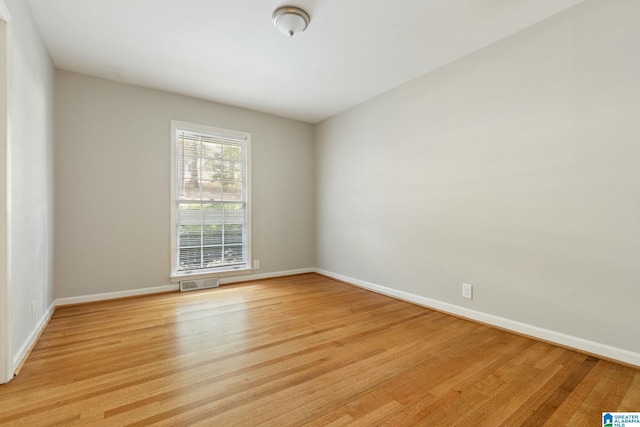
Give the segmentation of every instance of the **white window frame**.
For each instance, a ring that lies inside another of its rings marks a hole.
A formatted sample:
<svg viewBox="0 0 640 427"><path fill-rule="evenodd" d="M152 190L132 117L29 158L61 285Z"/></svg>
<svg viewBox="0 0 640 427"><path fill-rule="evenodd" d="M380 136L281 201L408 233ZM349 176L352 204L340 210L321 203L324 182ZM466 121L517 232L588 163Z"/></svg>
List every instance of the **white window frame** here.
<svg viewBox="0 0 640 427"><path fill-rule="evenodd" d="M11 65L9 24L10 16L9 11L4 1L0 0L0 19L2 23L0 30L0 81L0 163L7 166L0 176L0 384L8 383L13 377L16 367L13 362L13 351L11 343L12 334L11 297L11 273L9 269L10 265L11 243L8 232L9 212L7 204L8 198L8 183L10 179L10 172L7 160L7 151L9 139L8 126L8 120L11 110L9 91L11 87L10 76Z"/></svg>
<svg viewBox="0 0 640 427"><path fill-rule="evenodd" d="M250 272L252 263L251 250L251 133L174 120L171 120L171 194L170 198L171 204L171 278L173 282L188 278L198 278L215 277L232 274L239 274ZM245 264L237 266L194 270L190 271L178 271L178 239L177 206L178 202L177 193L177 146L178 130L197 132L218 136L223 138L244 139L245 145L243 153L245 164L244 170L245 174L245 232L244 236L245 254Z"/></svg>

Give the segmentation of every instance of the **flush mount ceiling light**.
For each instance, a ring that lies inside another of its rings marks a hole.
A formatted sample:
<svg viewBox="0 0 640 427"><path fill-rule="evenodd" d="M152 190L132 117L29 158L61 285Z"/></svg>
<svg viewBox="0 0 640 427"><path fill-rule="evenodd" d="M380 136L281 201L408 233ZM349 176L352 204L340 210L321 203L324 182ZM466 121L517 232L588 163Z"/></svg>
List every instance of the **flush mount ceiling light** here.
<svg viewBox="0 0 640 427"><path fill-rule="evenodd" d="M299 8L291 6L284 6L275 10L272 17L274 24L279 31L291 37L295 34L304 31L307 27L310 21L310 18L307 12Z"/></svg>

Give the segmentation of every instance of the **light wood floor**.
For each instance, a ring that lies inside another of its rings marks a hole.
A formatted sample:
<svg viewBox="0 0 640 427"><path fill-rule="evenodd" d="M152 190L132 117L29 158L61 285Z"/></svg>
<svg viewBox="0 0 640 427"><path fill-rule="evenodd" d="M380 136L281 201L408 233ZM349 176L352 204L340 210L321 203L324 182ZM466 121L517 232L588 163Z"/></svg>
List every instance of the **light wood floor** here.
<svg viewBox="0 0 640 427"><path fill-rule="evenodd" d="M362 425L383 426L498 426L601 426L601 411L640 411L640 371L402 302L314 274L296 276L225 286L213 290L158 295L59 308L15 380L0 387L0 425L48 426L53 425L99 425L234 426Z"/></svg>

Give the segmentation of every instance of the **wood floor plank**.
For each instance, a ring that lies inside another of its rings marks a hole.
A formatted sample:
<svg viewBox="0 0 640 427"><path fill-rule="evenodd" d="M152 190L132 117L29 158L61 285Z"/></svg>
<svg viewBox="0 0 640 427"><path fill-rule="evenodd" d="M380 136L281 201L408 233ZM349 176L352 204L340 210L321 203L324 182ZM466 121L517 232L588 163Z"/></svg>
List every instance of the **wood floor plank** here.
<svg viewBox="0 0 640 427"><path fill-rule="evenodd" d="M0 425L60 426L211 425L317 426L490 425L564 425L573 426L598 425L602 411L640 411L640 370L544 343L383 296L314 273L231 285L197 292L161 294L58 308L19 374L10 384L0 385Z"/></svg>

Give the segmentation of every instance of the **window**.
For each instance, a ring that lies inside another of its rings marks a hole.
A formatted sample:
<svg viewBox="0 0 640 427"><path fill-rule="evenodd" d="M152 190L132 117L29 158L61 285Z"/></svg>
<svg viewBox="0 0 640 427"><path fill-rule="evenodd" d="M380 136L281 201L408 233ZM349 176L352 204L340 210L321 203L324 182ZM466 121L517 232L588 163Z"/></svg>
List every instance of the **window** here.
<svg viewBox="0 0 640 427"><path fill-rule="evenodd" d="M181 122L172 121L172 276L243 269L250 268L250 207L249 174L250 134Z"/></svg>

